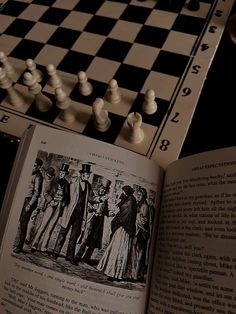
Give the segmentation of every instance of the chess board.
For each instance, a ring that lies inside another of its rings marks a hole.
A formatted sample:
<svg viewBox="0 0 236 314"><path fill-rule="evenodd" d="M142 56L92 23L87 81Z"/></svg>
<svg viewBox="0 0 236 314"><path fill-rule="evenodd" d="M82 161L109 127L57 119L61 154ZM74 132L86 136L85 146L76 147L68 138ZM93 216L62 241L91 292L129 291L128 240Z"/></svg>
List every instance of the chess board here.
<svg viewBox="0 0 236 314"><path fill-rule="evenodd" d="M14 107L9 103L6 90L0 88L0 131L20 138L29 125L40 123L73 132L77 132L116 145L124 147L155 160L164 167L174 160L178 158L205 80L216 51L233 4L233 0L200 0L200 10L190 11L185 0L148 0L144 1L130 0L72 0L68 1L58 0L21 0L7 2L0 13L0 51L4 51L15 70L13 86L24 95L24 106ZM25 60L32 58L43 75L41 83L43 93L52 100L54 105L50 111L41 113L36 109L34 99L23 82L23 75L26 70ZM92 104L97 97L104 99L109 81L113 78L117 80L122 98L118 104L111 104L105 100L105 108L109 113L111 125L107 132L99 132L93 127ZM60 116L60 110L56 107L54 91L48 82L49 77L45 68L49 63L54 65L63 82L63 89L71 100L71 107L76 119L71 123L63 122ZM143 142L132 145L127 139L128 128L126 118L130 112L139 112L142 116L142 128L145 134ZM153 115L142 113L142 105L147 89L154 89L158 109ZM93 87L93 93L89 96L82 96L79 91L78 71L85 71L89 81Z"/></svg>

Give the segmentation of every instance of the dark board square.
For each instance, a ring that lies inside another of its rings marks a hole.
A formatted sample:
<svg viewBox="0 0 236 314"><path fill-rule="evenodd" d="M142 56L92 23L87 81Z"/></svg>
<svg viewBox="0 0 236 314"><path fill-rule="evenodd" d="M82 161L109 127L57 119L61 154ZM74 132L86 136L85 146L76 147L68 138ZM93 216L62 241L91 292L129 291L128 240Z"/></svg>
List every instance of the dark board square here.
<svg viewBox="0 0 236 314"><path fill-rule="evenodd" d="M45 5L45 0L33 0L33 2L34 4ZM57 0L47 0L46 4L48 7L53 5L56 1Z"/></svg>
<svg viewBox="0 0 236 314"><path fill-rule="evenodd" d="M64 71L69 73L76 74L80 71L86 71L88 67L92 61L93 60L93 56L77 52L73 51L69 51L65 56L61 62L59 64L57 68L60 70Z"/></svg>
<svg viewBox="0 0 236 314"><path fill-rule="evenodd" d="M158 0L156 5L155 8L156 9L163 10L165 11L177 13L181 11L186 1L184 0Z"/></svg>
<svg viewBox="0 0 236 314"><path fill-rule="evenodd" d="M6 15L14 16L16 17L20 15L28 6L28 4L26 3L15 1L9 1L3 8L1 11L1 14Z"/></svg>
<svg viewBox="0 0 236 314"><path fill-rule="evenodd" d="M1 88L0 91L0 104L7 96L7 91L6 90Z"/></svg>
<svg viewBox="0 0 236 314"><path fill-rule="evenodd" d="M19 43L10 54L11 57L19 58L20 59L25 60L29 58L33 59L37 56L40 51L44 46L44 45L45 44L34 41L25 39L22 39Z"/></svg>
<svg viewBox="0 0 236 314"><path fill-rule="evenodd" d="M152 10L152 9L137 6L129 5L124 11L121 16L120 19L132 22L144 24L146 21Z"/></svg>
<svg viewBox="0 0 236 314"><path fill-rule="evenodd" d="M93 14L95 14L103 3L104 3L104 0L95 0L97 1L91 0L80 0L78 4L74 7L74 10L77 11Z"/></svg>
<svg viewBox="0 0 236 314"><path fill-rule="evenodd" d="M200 35L200 34L202 31L205 23L205 19L197 17L180 14L176 19L172 27L172 31L173 30L180 32L186 33L194 35Z"/></svg>
<svg viewBox="0 0 236 314"><path fill-rule="evenodd" d="M142 116L142 120L144 123L158 127L160 126L163 119L169 107L169 102L165 100L157 98L155 99L157 106L157 111L153 114L148 114L144 113L142 109L142 105L144 101L144 96L143 94L139 94L129 111L129 113L133 112L137 112L141 114Z"/></svg>
<svg viewBox="0 0 236 314"><path fill-rule="evenodd" d="M44 95L49 98L52 102L53 104L50 110L46 112L41 112L38 110L34 100L33 102L25 114L32 117L49 123L53 123L53 122L59 113L60 110L57 107L55 103L55 99L54 99L53 95L44 92Z"/></svg>
<svg viewBox="0 0 236 314"><path fill-rule="evenodd" d="M14 20L5 31L4 33L9 35L18 37L23 38L24 38L31 29L35 24L35 22L18 18Z"/></svg>
<svg viewBox="0 0 236 314"><path fill-rule="evenodd" d="M99 50L97 54L97 56L112 60L120 62L124 62L123 61L127 55L130 48L131 48L132 44L127 42L122 41L109 38L105 40L105 41Z"/></svg>
<svg viewBox="0 0 236 314"><path fill-rule="evenodd" d="M169 30L161 28L144 25L138 34L135 40L135 42L146 45L155 47L160 48L162 47L169 33Z"/></svg>
<svg viewBox="0 0 236 314"><path fill-rule="evenodd" d="M49 75L48 75L46 67L40 64L36 64L36 70L40 72L42 76L42 80L40 82L41 87L44 88L44 86L48 83L49 77ZM21 85L25 85L24 82L24 76L25 72L29 72L29 71L26 66L24 73L23 71L22 73L18 79L17 82L18 83Z"/></svg>
<svg viewBox="0 0 236 314"><path fill-rule="evenodd" d="M138 92L141 90L144 83L150 71L143 68L137 68L137 67L125 64L122 64L117 71L114 77L117 81L119 86L122 87Z"/></svg>
<svg viewBox="0 0 236 314"><path fill-rule="evenodd" d="M158 56L153 65L153 66L152 70L174 76L179 77L183 74L185 70L189 60L189 56L187 56L179 54L166 51L160 51L159 55Z"/></svg>
<svg viewBox="0 0 236 314"><path fill-rule="evenodd" d="M107 89L107 84L105 83L90 79L88 81L92 84L93 88L93 92L88 96L83 96L79 91L79 83L76 84L69 96L70 96L71 99L77 102L78 102L92 106L92 105L96 98L103 98Z"/></svg>
<svg viewBox="0 0 236 314"><path fill-rule="evenodd" d="M41 22L42 22L55 25L60 25L70 12L70 10L67 10L59 8L49 8L41 17L39 20Z"/></svg>
<svg viewBox="0 0 236 314"><path fill-rule="evenodd" d="M114 26L116 22L116 19L114 19L107 17L97 16L93 16L86 26L84 30L85 31L102 35L107 36L110 32Z"/></svg>
<svg viewBox="0 0 236 314"><path fill-rule="evenodd" d="M120 133L122 127L125 121L126 117L123 117L119 115L109 112L109 118L111 121L111 125L109 129L105 132L100 132L94 128L93 117L90 118L83 132L82 133L87 136L109 143L114 143L116 139Z"/></svg>
<svg viewBox="0 0 236 314"><path fill-rule="evenodd" d="M111 2L115 2L128 4L132 1L130 0L111 0Z"/></svg>
<svg viewBox="0 0 236 314"><path fill-rule="evenodd" d="M47 43L51 45L52 45L68 49L70 49L78 38L80 36L81 32L75 30L59 27L57 29L49 39Z"/></svg>

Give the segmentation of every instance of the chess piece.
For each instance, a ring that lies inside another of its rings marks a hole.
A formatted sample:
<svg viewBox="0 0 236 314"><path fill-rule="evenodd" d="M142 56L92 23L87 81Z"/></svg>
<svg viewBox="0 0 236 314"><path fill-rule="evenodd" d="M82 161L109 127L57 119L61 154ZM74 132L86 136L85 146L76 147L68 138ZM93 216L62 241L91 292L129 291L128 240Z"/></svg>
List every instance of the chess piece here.
<svg viewBox="0 0 236 314"><path fill-rule="evenodd" d="M67 95L64 90L60 87L61 88L56 88L55 93L56 101L56 105L60 110L61 108L60 117L64 122L70 123L74 121L75 120L75 116L73 115L71 109L70 111L71 102L70 98Z"/></svg>
<svg viewBox="0 0 236 314"><path fill-rule="evenodd" d="M35 63L32 59L27 59L25 63L26 63L26 66L29 72L34 76L35 76L36 80L38 83L42 81L43 75L41 71L36 68L36 64Z"/></svg>
<svg viewBox="0 0 236 314"><path fill-rule="evenodd" d="M50 110L52 106L52 101L41 92L42 88L40 84L36 81L36 77L34 76L29 72L25 72L23 81L26 86L28 86L28 89L31 94L34 95L35 99L35 104L37 108L40 112L46 112Z"/></svg>
<svg viewBox="0 0 236 314"><path fill-rule="evenodd" d="M109 128L111 124L111 122L108 116L108 111L104 109L104 103L103 99L99 98L96 98L94 102L92 107L94 123L94 127L99 131L102 132L106 132Z"/></svg>
<svg viewBox="0 0 236 314"><path fill-rule="evenodd" d="M48 64L46 67L48 75L50 76L49 83L54 89L59 88L63 87L62 86L62 81L58 74L57 73L55 66L52 64Z"/></svg>
<svg viewBox="0 0 236 314"><path fill-rule="evenodd" d="M8 76L6 70L2 68L0 68L0 86L1 88L6 90L8 94L8 99L10 104L15 107L20 107L24 104L24 100L23 96L18 90L17 91L13 85L13 81Z"/></svg>
<svg viewBox="0 0 236 314"><path fill-rule="evenodd" d="M127 134L127 138L129 142L133 144L137 144L143 141L144 137L144 133L141 127L142 123L142 118L141 114L132 112L132 113L129 114L127 118L127 124L129 128L129 132Z"/></svg>
<svg viewBox="0 0 236 314"><path fill-rule="evenodd" d="M200 6L200 4L199 0L190 0L188 4L187 3L187 8L192 11L195 11L199 10Z"/></svg>
<svg viewBox="0 0 236 314"><path fill-rule="evenodd" d="M80 71L78 74L79 88L79 92L84 96L88 96L92 94L93 90L92 84L89 82L88 81L86 73L84 71Z"/></svg>
<svg viewBox="0 0 236 314"><path fill-rule="evenodd" d="M106 96L106 100L112 104L114 104L119 103L121 99L121 95L119 89L117 81L115 79L111 79L108 84L108 88L105 98Z"/></svg>
<svg viewBox="0 0 236 314"><path fill-rule="evenodd" d="M8 62L8 58L3 51L0 51L0 61L2 64L3 69L6 71L7 76L13 80L15 72L14 68L13 67L9 61Z"/></svg>
<svg viewBox="0 0 236 314"><path fill-rule="evenodd" d="M143 103L142 108L143 112L147 114L152 114L156 112L157 110L157 105L155 99L155 94L154 90L150 89L148 89L145 94L145 99Z"/></svg>

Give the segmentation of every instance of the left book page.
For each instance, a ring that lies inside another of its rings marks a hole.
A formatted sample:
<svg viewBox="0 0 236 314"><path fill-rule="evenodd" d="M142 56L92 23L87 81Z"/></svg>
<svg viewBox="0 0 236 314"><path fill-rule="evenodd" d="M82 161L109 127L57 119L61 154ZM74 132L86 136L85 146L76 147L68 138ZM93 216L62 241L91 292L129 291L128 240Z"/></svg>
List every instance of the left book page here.
<svg viewBox="0 0 236 314"><path fill-rule="evenodd" d="M151 240L156 232L156 215L160 201L163 172L153 161L124 149L82 136L41 126L36 126L27 131L18 152L1 212L1 228L5 227L0 254L0 313L62 313L66 314L77 313L145 313L151 267Z"/></svg>

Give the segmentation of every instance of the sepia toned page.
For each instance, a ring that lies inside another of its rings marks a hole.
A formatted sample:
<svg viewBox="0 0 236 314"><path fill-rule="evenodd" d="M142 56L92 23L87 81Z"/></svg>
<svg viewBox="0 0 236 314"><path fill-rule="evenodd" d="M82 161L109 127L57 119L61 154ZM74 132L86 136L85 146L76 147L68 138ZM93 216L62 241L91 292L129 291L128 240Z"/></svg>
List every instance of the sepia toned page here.
<svg viewBox="0 0 236 314"><path fill-rule="evenodd" d="M12 190L8 192L8 199L5 203L4 212L9 214L1 246L0 259L0 313L7 313L116 313L145 313L151 260L151 238L153 238L156 213L160 200L163 172L155 163L144 157L126 150L78 135L40 126L29 130L25 142L32 138L29 147L21 145L24 161L18 162L17 183L11 184ZM12 192L12 201L8 200Z"/></svg>
<svg viewBox="0 0 236 314"><path fill-rule="evenodd" d="M153 268L154 272L148 313L201 313L205 314L212 313L236 313L236 186L236 148L229 148L200 154L182 159L170 165L166 173L161 210L156 261Z"/></svg>

